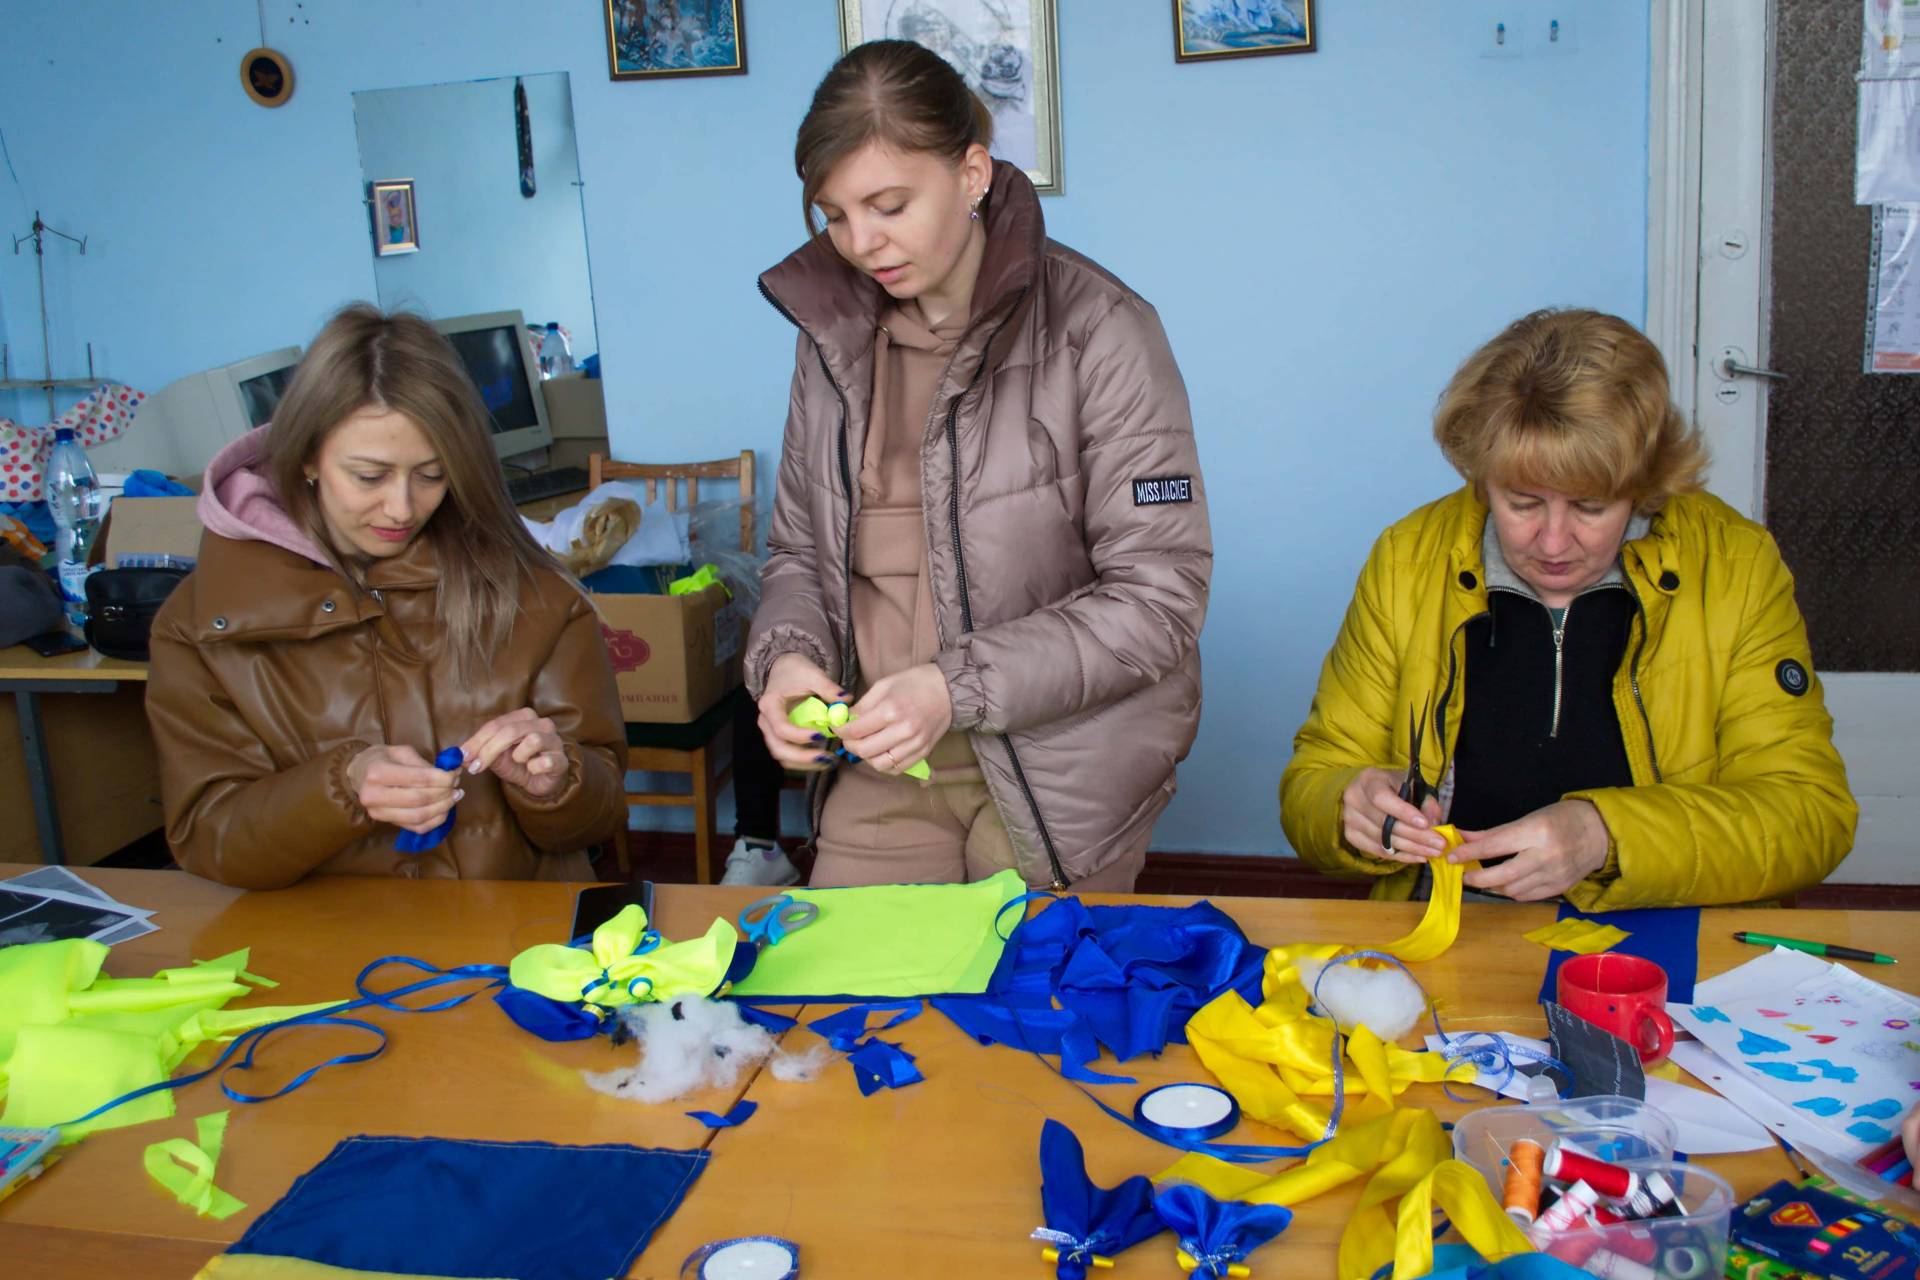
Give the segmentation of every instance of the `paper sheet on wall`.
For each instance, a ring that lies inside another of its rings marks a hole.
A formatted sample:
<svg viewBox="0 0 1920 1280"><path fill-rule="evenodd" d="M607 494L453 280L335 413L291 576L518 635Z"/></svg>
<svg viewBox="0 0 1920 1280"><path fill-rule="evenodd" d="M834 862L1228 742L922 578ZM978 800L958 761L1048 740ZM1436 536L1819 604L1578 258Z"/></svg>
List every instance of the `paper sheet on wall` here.
<svg viewBox="0 0 1920 1280"><path fill-rule="evenodd" d="M1897 1134L1900 1119L1920 1096L1920 1002L1833 963L1823 973L1771 994L1673 1007L1674 1020L1783 1108L1803 1115L1825 1135L1818 1147L1854 1160ZM1757 1118L1777 1128L1762 1111L1746 1107ZM1676 1052L1682 1066L1694 1069Z"/></svg>
<svg viewBox="0 0 1920 1280"><path fill-rule="evenodd" d="M1906 79L1862 80L1858 86L1858 105L1855 203L1862 204L1920 202L1920 80Z"/></svg>
<svg viewBox="0 0 1920 1280"><path fill-rule="evenodd" d="M1920 77L1920 4L1912 0L1863 0L1863 31L1861 69L1862 78Z"/></svg>
<svg viewBox="0 0 1920 1280"><path fill-rule="evenodd" d="M1865 363L1866 373L1920 373L1920 204L1893 204L1875 207Z"/></svg>

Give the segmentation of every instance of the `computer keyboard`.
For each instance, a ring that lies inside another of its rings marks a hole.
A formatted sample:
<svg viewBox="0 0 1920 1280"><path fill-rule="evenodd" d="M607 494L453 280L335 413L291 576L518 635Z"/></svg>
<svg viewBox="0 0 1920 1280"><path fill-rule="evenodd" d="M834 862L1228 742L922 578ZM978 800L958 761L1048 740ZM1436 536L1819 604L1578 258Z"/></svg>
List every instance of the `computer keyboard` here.
<svg viewBox="0 0 1920 1280"><path fill-rule="evenodd" d="M512 475L506 481L507 490L512 501L518 506L572 492L585 490L590 486L588 469L576 466L568 466L533 473Z"/></svg>

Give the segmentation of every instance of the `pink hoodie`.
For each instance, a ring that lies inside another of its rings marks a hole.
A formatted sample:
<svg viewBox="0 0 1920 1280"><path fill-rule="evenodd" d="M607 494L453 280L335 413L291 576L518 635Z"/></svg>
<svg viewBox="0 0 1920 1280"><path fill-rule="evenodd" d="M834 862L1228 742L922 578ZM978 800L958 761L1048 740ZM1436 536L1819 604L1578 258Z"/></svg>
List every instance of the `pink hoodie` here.
<svg viewBox="0 0 1920 1280"><path fill-rule="evenodd" d="M332 563L315 543L294 524L259 465L263 456L267 426L246 433L220 450L209 463L196 511L204 528L221 536L240 541L262 541L285 549L327 567Z"/></svg>

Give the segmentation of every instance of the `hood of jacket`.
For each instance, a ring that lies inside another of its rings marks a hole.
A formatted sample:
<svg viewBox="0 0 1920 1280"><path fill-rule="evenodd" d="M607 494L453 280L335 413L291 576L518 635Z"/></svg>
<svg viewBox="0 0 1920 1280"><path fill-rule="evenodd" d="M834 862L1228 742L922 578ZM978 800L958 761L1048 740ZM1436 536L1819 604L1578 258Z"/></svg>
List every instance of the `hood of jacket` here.
<svg viewBox="0 0 1920 1280"><path fill-rule="evenodd" d="M230 540L263 542L280 547L321 565L331 567L327 555L293 521L262 468L268 426L252 430L222 448L209 463L197 505L198 518L206 529Z"/></svg>

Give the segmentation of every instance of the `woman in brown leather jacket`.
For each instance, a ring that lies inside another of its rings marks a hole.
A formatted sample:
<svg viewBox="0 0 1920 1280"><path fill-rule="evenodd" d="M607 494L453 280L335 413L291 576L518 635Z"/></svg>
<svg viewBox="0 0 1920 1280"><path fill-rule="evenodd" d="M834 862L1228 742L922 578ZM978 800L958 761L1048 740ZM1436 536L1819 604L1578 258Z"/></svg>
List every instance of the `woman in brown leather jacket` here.
<svg viewBox="0 0 1920 1280"><path fill-rule="evenodd" d="M1046 238L1039 199L1022 171L989 158L992 118L949 63L913 42L877 41L852 50L822 80L795 143L811 240L760 279L763 293L801 331L763 591L745 664L770 751L790 768L839 768L816 792L814 884L973 880L1013 866L1032 884L1130 890L1196 729L1201 701L1198 647L1212 563L1207 513L1184 385L1153 308L1097 264ZM840 753L787 721L792 704L809 695L854 702ZM934 772L928 787L900 775L924 757ZM791 867L759 864L752 879L792 877Z"/></svg>
<svg viewBox="0 0 1920 1280"><path fill-rule="evenodd" d="M319 334L294 376L271 424L235 441L212 460L198 505L205 532L196 569L170 597L154 624L147 708L158 746L168 839L181 866L213 880L254 889L285 886L310 873L493 878L591 879L585 850L623 824L624 724L596 615L579 588L528 535L501 486L485 409L451 346L425 320L360 304L343 310ZM455 823L439 845L417 854L399 851L398 834L432 832L459 805ZM458 771L433 768L435 755L458 745L467 763Z"/></svg>

